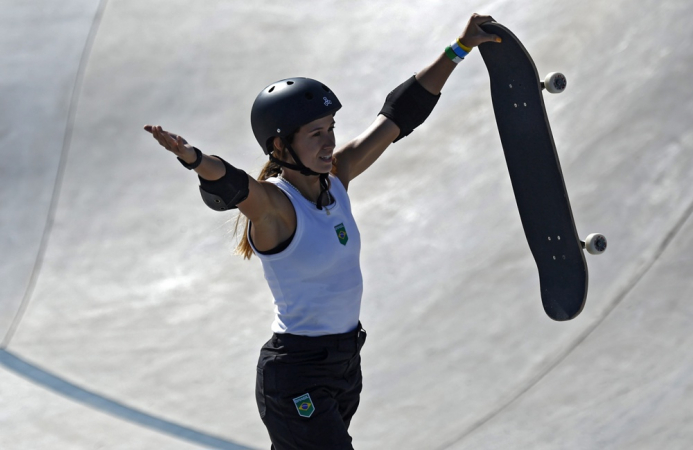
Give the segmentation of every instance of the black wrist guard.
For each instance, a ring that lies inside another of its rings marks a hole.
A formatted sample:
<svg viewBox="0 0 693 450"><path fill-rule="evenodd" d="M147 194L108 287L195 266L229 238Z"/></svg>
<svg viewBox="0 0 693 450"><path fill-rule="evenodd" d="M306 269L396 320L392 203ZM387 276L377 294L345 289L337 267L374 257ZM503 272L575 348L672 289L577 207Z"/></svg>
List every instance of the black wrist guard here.
<svg viewBox="0 0 693 450"><path fill-rule="evenodd" d="M237 205L246 199L249 193L249 183L248 176L245 171L234 167L218 156L213 155L220 159L224 164L226 171L223 177L215 181L206 180L198 176L200 183L200 193L205 204L216 211L223 211L237 208Z"/></svg>
<svg viewBox="0 0 693 450"><path fill-rule="evenodd" d="M180 158L178 158L178 159L183 166L189 170L195 169L195 168L199 166L202 161L202 153L198 148L194 147L193 147L196 154L196 159L193 163L189 164Z"/></svg>
<svg viewBox="0 0 693 450"><path fill-rule="evenodd" d="M393 141L395 142L410 134L415 128L422 124L432 111L441 95L435 95L429 92L413 76L389 93L384 104L382 109L379 113L392 120L400 129L400 135Z"/></svg>

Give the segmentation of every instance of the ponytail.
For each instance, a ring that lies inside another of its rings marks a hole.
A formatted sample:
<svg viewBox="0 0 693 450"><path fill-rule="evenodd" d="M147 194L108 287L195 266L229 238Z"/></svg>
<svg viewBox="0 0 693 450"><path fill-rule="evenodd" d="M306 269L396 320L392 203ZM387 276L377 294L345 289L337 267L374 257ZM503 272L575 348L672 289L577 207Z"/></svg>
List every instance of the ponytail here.
<svg viewBox="0 0 693 450"><path fill-rule="evenodd" d="M244 259L250 259L254 252L248 239L248 235L249 221L247 217L240 213L239 214L235 223L234 233L237 237L240 237L239 242L234 253L243 256ZM258 179L259 181L263 181L269 178L276 177L281 174L281 168L278 164L268 161L262 169ZM239 229L243 228L243 235L239 236Z"/></svg>

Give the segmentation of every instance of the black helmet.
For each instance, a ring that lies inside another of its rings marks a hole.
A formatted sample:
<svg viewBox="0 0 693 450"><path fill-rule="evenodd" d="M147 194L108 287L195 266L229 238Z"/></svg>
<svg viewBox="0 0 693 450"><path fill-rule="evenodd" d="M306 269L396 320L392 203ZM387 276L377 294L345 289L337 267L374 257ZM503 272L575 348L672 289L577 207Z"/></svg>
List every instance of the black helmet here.
<svg viewBox="0 0 693 450"><path fill-rule="evenodd" d="M303 125L323 117L333 114L341 108L341 104L334 93L326 86L318 81L308 78L296 77L281 80L271 84L261 91L254 101L251 112L251 123L254 135L266 154L270 154L273 148L271 138L278 136L284 138L290 135Z"/></svg>

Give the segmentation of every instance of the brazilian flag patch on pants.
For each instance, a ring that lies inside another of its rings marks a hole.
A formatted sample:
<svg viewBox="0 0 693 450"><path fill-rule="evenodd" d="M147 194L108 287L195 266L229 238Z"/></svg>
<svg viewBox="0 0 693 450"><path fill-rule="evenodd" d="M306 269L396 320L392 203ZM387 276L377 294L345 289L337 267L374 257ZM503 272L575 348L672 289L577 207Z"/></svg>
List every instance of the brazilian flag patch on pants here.
<svg viewBox="0 0 693 450"><path fill-rule="evenodd" d="M309 394L305 394L297 398L293 399L294 404L295 404L297 409L300 416L308 418L312 415L315 410L314 406Z"/></svg>

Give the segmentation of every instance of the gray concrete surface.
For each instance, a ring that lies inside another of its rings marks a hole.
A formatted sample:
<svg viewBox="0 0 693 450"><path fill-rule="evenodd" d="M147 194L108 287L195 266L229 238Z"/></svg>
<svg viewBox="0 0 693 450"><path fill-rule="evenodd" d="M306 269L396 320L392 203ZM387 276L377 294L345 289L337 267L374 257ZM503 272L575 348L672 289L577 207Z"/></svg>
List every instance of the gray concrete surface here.
<svg viewBox="0 0 693 450"><path fill-rule="evenodd" d="M542 312L535 266L523 235L494 122L485 67L476 51L453 74L434 113L420 129L388 150L380 161L351 185L350 194L363 239L362 264L365 280L362 320L370 334L362 358L366 386L352 429L356 449L687 448L693 439L693 383L691 281L693 151L692 92L686 78L693 65L690 1L597 2L501 1L484 4L438 2L267 2L258 7L232 2L73 1L5 4L0 8L1 38L0 170L1 270L0 327L4 350L74 386L155 418L250 448L270 448L254 403L254 370L259 348L269 336L272 307L257 259L248 263L232 255L234 215L211 212L200 201L194 178L140 128L154 122L179 133L196 145L256 174L264 160L249 127L249 110L256 93L271 81L290 76L310 76L329 84L345 106L337 116L337 138L344 143L372 121L388 91L432 60L461 31L472 11L489 13L520 36L542 74L559 69L569 77L568 91L545 99L580 235L598 231L610 237L607 255L587 258L591 274L588 302L582 315L568 323L551 322ZM185 448L205 446L147 429L145 422L101 414L74 398L48 390L0 365L0 449Z"/></svg>
<svg viewBox="0 0 693 450"><path fill-rule="evenodd" d="M175 449L188 450L200 447L162 433L149 430L126 421L114 420L112 416L93 409L83 407L80 403L67 401L62 397L54 394L32 384L10 372L3 369L0 373L0 381L2 385L2 408L0 412L1 433L0 440L3 449L32 449L36 448L71 449L83 448L96 449L120 448L137 449Z"/></svg>

